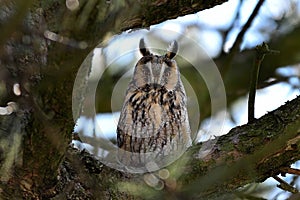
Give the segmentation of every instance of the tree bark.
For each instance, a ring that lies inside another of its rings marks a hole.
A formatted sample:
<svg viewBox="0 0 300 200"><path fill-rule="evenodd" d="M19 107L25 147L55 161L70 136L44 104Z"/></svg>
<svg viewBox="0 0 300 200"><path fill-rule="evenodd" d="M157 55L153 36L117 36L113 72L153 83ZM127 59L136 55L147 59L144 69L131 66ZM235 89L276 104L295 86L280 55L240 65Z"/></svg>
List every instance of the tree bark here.
<svg viewBox="0 0 300 200"><path fill-rule="evenodd" d="M178 160L166 168L172 175L163 181L163 190L155 190L146 184L144 180L147 174L141 174L133 175L117 171L102 164L90 154L85 151L69 148L65 160L60 168L61 178L58 185L61 186L55 188L60 195L58 199L64 199L72 197L88 197L92 199L188 199L218 199L222 197L226 199L234 197L234 191L238 188L250 183L257 182L261 182L268 178L284 172L284 168L289 166L300 159L300 96L291 101L251 123L234 128L227 134L208 141L193 146ZM76 186L80 188L80 195ZM136 192L137 187L140 192Z"/></svg>
<svg viewBox="0 0 300 200"><path fill-rule="evenodd" d="M182 177L189 182L194 179L196 181L188 187L187 191L191 194L198 193L200 197L210 197L230 192L249 183L258 182L262 182L267 178L272 177L281 173L283 167L288 167L293 163L300 159L300 150L299 146L300 142L300 96L291 101L251 123L238 127L232 129L228 134L218 137L211 152L207 155L203 157L199 156L199 148L207 143L195 145L195 152L192 157L199 159L192 159L191 166L196 167L186 172L187 178ZM215 141L209 141L208 144Z"/></svg>
<svg viewBox="0 0 300 200"><path fill-rule="evenodd" d="M40 1L27 1L17 0L1 2L1 26L0 41L0 55L1 63L0 74L2 82L0 87L2 93L0 99L1 107L10 101L17 102L18 110L13 114L6 116L0 116L1 127L0 134L0 171L1 175L0 192L0 197L4 199L13 197L17 199L23 198L27 199L60 198L68 197L73 198L72 194L82 191L87 198L96 199L100 196L108 199L122 197L130 199L134 197L117 190L117 186L110 188L113 182L123 180L131 180L133 176L120 173L96 163L91 172L87 166L89 155L72 150L66 151L71 140L74 123L72 115L72 90L77 71L87 54L108 34L116 34L132 28L143 28L172 18L206 9L225 2L225 0L205 1L171 1L167 0L159 1L108 1L80 0L79 8L74 11L67 10L64 0ZM212 169L220 163L214 162L210 165L204 160L210 160L206 158L202 160L197 159L190 164L191 173L198 177L206 171L201 168ZM262 180L268 175L273 174L279 170L266 171L264 161L260 158L262 163L259 167L265 176L245 177L245 181L227 188L226 192L253 180ZM282 133L288 130L295 133L299 133L298 129L287 128L297 122L299 126L299 113L295 113L295 118L293 122L287 121L280 114L278 119L283 118L283 123L277 126L283 126ZM255 146L233 151L231 146L231 154L238 156L233 161L246 153L251 154L259 147ZM277 166L286 165L300 158L293 151L299 152L297 147L296 150L290 151L287 158L290 162L286 163L286 159L278 160ZM73 185L68 189L61 179L68 178L71 168L78 174L77 180L72 176ZM237 90L230 81L239 80L234 72L228 72L228 91ZM48 30L59 35L61 43L52 41L44 37ZM218 160L223 162L227 154L221 143L217 143L220 150L213 150L219 154ZM20 83L22 95L16 96L12 91L13 83ZM298 145L300 140L289 138L283 138L284 145L291 141ZM292 59L285 59L284 64L298 62L299 56ZM238 135L244 132L242 131L237 134L241 141L250 139L246 135ZM186 175L181 179L185 182L193 181ZM270 130L270 141L277 141L275 137L271 137L274 133ZM265 72L267 77L274 73L274 67L269 72ZM276 114L272 121L265 124L271 126L278 114ZM273 60L265 60L272 66ZM243 83L243 89L247 88L247 83ZM201 167L200 163L206 163L206 167ZM91 189L90 194L86 193L87 188ZM95 189L93 183L99 183ZM82 161L86 168L81 168ZM259 130L266 130L260 129L262 125L257 125ZM257 138L253 142L262 141ZM236 99L238 94L231 98ZM194 149L200 148L197 144ZM253 126L261 121L259 119ZM216 154L211 154L214 159ZM299 97L295 101L299 103ZM210 191L211 188L203 188ZM57 170L61 164L60 171ZM292 102L289 106L293 107ZM58 193L63 191L67 193Z"/></svg>

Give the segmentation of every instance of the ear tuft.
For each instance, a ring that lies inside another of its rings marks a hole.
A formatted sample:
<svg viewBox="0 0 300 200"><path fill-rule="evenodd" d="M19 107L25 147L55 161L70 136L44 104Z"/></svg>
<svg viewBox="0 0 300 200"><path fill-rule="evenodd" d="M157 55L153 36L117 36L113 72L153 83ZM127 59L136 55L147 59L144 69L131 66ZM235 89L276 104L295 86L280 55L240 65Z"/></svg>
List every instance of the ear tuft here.
<svg viewBox="0 0 300 200"><path fill-rule="evenodd" d="M139 46L140 51L143 56L147 56L151 54L149 50L146 48L145 43L143 37L140 41Z"/></svg>
<svg viewBox="0 0 300 200"><path fill-rule="evenodd" d="M170 59L174 58L176 55L178 51L178 44L176 40L174 40L170 45L168 49L168 51L165 56Z"/></svg>

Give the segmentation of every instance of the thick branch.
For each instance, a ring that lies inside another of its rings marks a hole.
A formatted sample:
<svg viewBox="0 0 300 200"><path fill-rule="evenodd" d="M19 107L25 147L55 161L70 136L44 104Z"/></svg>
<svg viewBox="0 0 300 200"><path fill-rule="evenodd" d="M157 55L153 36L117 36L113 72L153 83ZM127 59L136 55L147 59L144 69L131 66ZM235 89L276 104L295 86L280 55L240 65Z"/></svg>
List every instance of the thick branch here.
<svg viewBox="0 0 300 200"><path fill-rule="evenodd" d="M281 172L282 167L287 167L294 162L300 159L300 97L291 101L251 123L232 129L229 133L225 135L204 143L198 144L189 149L183 157L171 166L180 166L183 160L189 160L182 171L181 177L177 182L178 188L168 188L168 186L158 194L160 198L165 197L174 197L179 198L183 196L186 198L192 198L196 196L202 199L213 198L227 193L231 193L236 189L252 182L261 182L268 178L276 175ZM129 181L134 183L138 182L140 190L146 186L141 175L132 175L121 173L102 165L95 159L85 152L79 152L75 150L71 150L66 163L81 161L85 169L71 169L83 177L91 176L96 170L97 178L102 185L93 186L85 182L85 179L75 180L83 186L81 187L86 187L86 191L97 191L101 193L105 193L105 199L121 197L133 198L128 190L127 195L119 191L117 187L111 187L112 182L117 183L125 181ZM203 150L212 147L212 150L206 156L201 156ZM82 175L84 170L87 175ZM106 177L109 173L109 179ZM67 165L64 163L63 168Z"/></svg>
<svg viewBox="0 0 300 200"><path fill-rule="evenodd" d="M147 0L135 1L137 0L117 1L93 1L83 0L81 1L78 9L74 11L69 11L65 6L65 0L55 0L42 6L46 14L46 20L50 31L62 33L64 35L70 35L77 40L85 40L93 47L109 32L119 33L125 30L148 27L155 24L184 15L191 14L207 9L226 2L227 0L200 1L180 0L156 0L158 1ZM57 12L56 8L60 8L60 12Z"/></svg>
<svg viewBox="0 0 300 200"><path fill-rule="evenodd" d="M151 25L160 23L164 21L189 14L195 13L202 10L207 9L226 2L226 0L216 0L208 2L204 1L197 1L175 0L159 0L155 1L149 0L144 1L140 1L140 6L139 4L140 9L130 17L124 17L124 26L121 30L127 30L133 28L148 27Z"/></svg>
<svg viewBox="0 0 300 200"><path fill-rule="evenodd" d="M218 192L229 192L237 188L252 182L261 182L267 178L280 173L281 167L287 166L300 159L300 96L292 101L288 102L284 105L260 118L251 123L232 129L229 133L223 136L216 138L216 143L212 151L206 156L199 159L193 159L191 163L192 168L184 179L191 183L191 179L195 179L187 190L189 192L193 191L203 195L203 192L214 195ZM194 157L199 157L199 150L205 143L198 145L195 149Z"/></svg>

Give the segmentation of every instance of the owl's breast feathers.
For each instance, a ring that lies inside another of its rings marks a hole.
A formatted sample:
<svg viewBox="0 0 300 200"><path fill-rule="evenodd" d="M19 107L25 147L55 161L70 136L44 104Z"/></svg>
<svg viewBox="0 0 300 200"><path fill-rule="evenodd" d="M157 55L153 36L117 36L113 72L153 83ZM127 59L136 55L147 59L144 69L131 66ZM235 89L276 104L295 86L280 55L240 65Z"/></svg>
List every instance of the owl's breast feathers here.
<svg viewBox="0 0 300 200"><path fill-rule="evenodd" d="M170 91L165 88L167 87L157 84L147 84L142 87L129 91L127 91L126 98L127 99L124 103L119 122L117 132L117 143L120 148L127 151L140 153L143 152L165 151L169 152L178 149L180 145L186 146L190 141L190 131L187 114L185 95L184 90L179 89Z"/></svg>

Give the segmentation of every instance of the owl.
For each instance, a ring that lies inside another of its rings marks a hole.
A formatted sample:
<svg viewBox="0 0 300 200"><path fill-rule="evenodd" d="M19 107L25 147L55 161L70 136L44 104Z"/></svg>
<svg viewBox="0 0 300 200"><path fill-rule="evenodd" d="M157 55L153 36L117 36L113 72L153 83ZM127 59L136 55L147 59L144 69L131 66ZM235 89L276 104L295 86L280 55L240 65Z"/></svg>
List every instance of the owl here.
<svg viewBox="0 0 300 200"><path fill-rule="evenodd" d="M144 165L148 162L154 160L158 162L171 158L181 153L191 144L191 134L188 117L187 108L187 99L184 87L181 80L179 70L176 62L173 58L177 55L178 45L176 41L171 44L166 54L161 56L152 54L145 45L144 39L140 39L139 48L142 57L137 63L135 67L133 76L128 86L126 93L124 102L117 127L117 144L120 150L118 156L120 161L127 165L136 166Z"/></svg>

